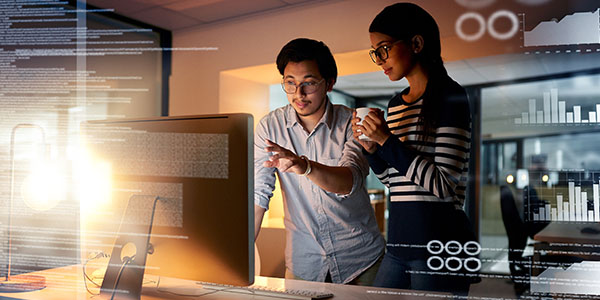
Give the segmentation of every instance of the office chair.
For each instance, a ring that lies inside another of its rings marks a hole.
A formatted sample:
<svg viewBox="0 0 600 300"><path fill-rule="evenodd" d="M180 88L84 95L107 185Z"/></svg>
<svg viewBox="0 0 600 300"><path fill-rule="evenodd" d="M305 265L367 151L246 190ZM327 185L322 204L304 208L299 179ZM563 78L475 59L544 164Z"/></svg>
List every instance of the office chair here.
<svg viewBox="0 0 600 300"><path fill-rule="evenodd" d="M529 286L531 273L531 257L523 257L523 251L527 245L527 241L529 233L520 215L515 202L513 194L510 188L506 186L500 186L500 203L503 222L509 241L509 251L508 255L510 274L517 295L522 295L525 291L529 290Z"/></svg>

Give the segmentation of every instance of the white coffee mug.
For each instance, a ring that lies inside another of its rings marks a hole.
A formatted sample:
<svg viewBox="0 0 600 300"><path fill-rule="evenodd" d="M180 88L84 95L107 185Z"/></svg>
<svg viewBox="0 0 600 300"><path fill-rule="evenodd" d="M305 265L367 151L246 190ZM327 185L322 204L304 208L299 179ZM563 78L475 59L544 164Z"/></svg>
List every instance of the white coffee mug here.
<svg viewBox="0 0 600 300"><path fill-rule="evenodd" d="M361 120L356 124L361 125L362 125L362 123L363 119L367 116L370 110L370 108L368 107L359 107L361 108L356 108L356 117L357 117ZM370 138L368 138L364 133L358 138L361 140L367 141L371 141Z"/></svg>

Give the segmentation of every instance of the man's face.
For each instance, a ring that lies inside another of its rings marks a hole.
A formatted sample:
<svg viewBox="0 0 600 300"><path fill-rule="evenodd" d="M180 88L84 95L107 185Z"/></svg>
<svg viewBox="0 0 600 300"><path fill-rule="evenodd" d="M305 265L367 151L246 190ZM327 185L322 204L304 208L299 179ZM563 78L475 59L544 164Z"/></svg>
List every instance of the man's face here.
<svg viewBox="0 0 600 300"><path fill-rule="evenodd" d="M298 115L303 117L314 116L320 117L323 113L325 108L326 93L332 90L332 84L323 79L318 69L316 61L312 60L306 60L299 62L289 62L286 66L284 70L283 84L293 89L293 85L298 86L293 94L287 94L288 100L295 110ZM311 94L309 90L316 88ZM312 85L312 88L308 86L306 85Z"/></svg>

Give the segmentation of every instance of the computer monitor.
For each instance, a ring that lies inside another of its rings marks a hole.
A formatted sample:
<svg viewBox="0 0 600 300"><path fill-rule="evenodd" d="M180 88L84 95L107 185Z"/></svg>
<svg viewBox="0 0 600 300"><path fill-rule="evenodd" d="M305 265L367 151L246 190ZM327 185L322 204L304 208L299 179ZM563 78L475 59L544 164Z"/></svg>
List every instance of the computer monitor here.
<svg viewBox="0 0 600 300"><path fill-rule="evenodd" d="M253 117L247 114L221 114L215 115L95 121L85 122L82 127L86 147L96 162L102 162L109 168L111 191L105 199L96 199L92 203L82 204L82 251L87 263L91 258L112 254L102 289L114 287L127 278L127 272L121 269L131 267L133 274L142 267L142 273L200 281L243 286L252 284L254 280L253 149ZM140 243L151 229L147 259ZM101 180L97 180L95 189L102 185Z"/></svg>

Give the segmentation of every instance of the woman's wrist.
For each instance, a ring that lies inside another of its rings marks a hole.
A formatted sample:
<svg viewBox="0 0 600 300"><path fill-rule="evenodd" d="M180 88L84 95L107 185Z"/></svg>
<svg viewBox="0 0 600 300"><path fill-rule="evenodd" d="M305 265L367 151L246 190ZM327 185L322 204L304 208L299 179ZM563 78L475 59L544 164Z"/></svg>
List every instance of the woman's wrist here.
<svg viewBox="0 0 600 300"><path fill-rule="evenodd" d="M368 149L365 149L365 151L369 154L374 154L377 150L377 144L375 143L373 143L373 146Z"/></svg>
<svg viewBox="0 0 600 300"><path fill-rule="evenodd" d="M377 143L379 146L383 146L387 140L389 137L390 139L391 134L386 133L381 139L378 139Z"/></svg>

